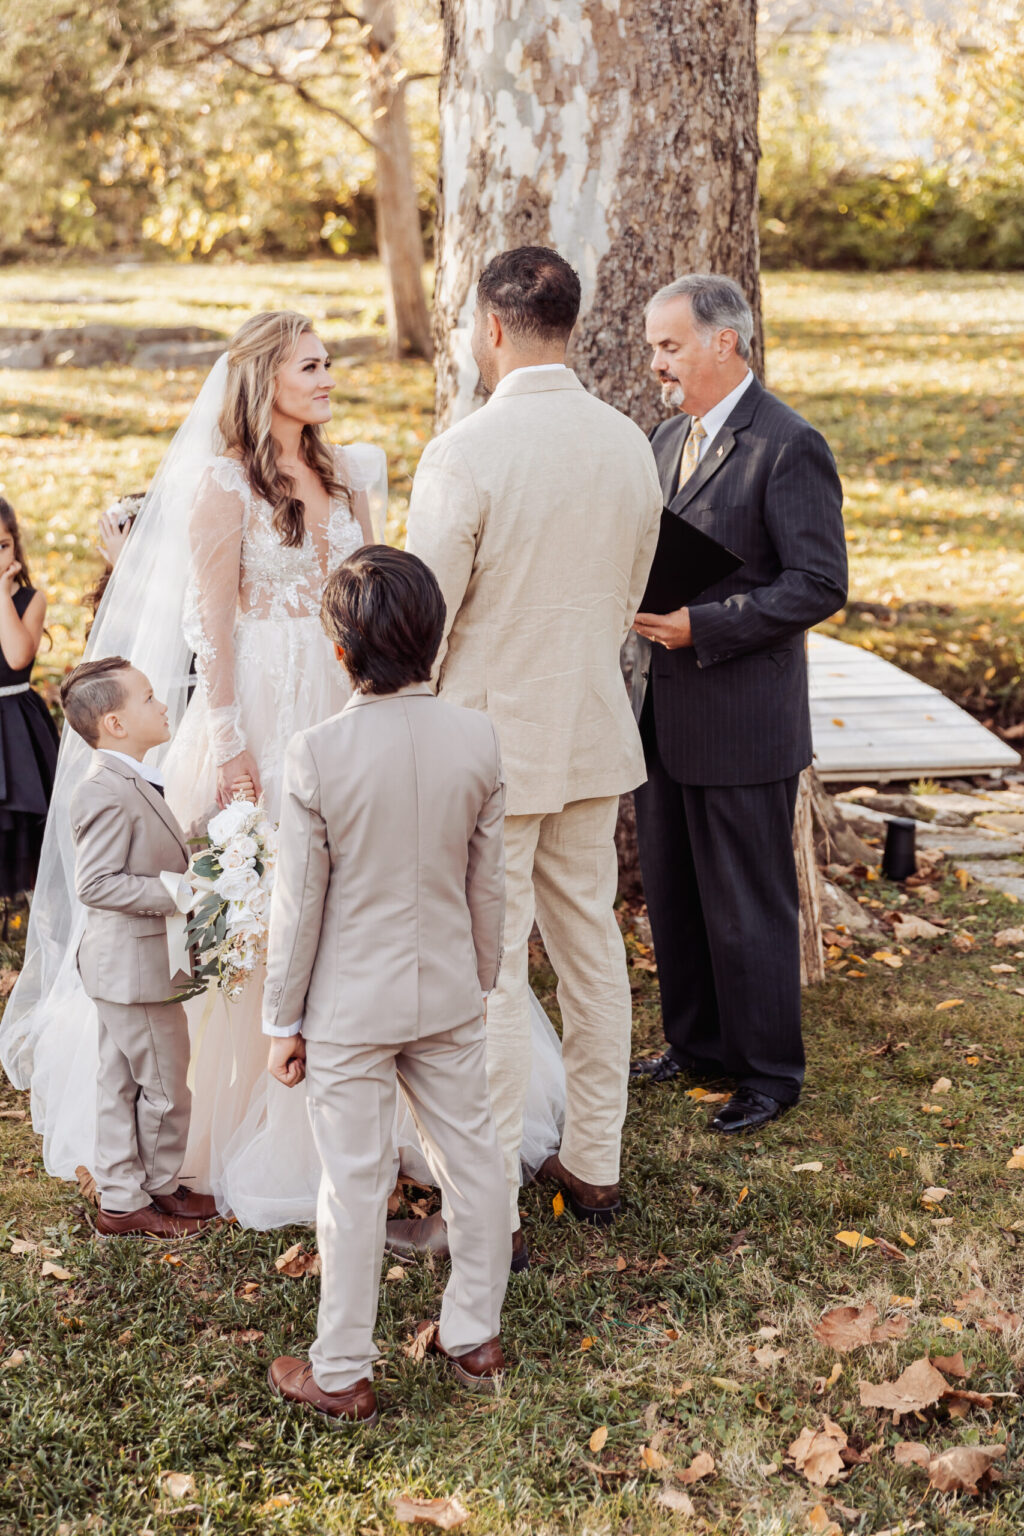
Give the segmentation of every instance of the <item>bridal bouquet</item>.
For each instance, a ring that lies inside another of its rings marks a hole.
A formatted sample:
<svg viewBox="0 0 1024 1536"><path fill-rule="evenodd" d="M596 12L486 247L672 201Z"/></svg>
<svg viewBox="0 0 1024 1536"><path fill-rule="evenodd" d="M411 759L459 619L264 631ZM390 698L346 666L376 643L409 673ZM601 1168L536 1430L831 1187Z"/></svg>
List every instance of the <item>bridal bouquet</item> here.
<svg viewBox="0 0 1024 1536"><path fill-rule="evenodd" d="M262 805L236 799L209 821L205 844L192 858L187 876L198 899L187 927L187 938L197 954L194 984L181 995L186 998L199 995L212 986L223 991L230 1000L239 997L246 981L266 955L270 900L276 857L276 830L266 816Z"/></svg>

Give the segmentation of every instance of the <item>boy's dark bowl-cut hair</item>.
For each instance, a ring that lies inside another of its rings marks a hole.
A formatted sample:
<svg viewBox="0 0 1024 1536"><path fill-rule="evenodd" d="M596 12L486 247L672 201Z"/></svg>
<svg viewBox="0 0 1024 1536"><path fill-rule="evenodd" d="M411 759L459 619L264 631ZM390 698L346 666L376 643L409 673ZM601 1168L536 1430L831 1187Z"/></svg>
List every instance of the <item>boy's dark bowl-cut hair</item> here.
<svg viewBox="0 0 1024 1536"><path fill-rule="evenodd" d="M326 636L344 649L346 667L358 693L388 694L413 683L429 681L443 632L446 609L438 582L429 567L415 555L383 545L368 545L351 555L328 578L322 599L321 620Z"/></svg>

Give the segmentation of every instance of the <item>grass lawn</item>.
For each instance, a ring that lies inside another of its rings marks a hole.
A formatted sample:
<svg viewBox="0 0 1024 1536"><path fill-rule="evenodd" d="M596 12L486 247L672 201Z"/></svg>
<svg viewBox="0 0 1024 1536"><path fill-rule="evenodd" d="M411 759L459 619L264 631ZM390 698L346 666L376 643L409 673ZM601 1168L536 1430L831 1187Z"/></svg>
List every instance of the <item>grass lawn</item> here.
<svg viewBox="0 0 1024 1536"><path fill-rule="evenodd" d="M952 937L879 949L873 940L806 998L809 1081L800 1107L749 1142L711 1138L689 1083L632 1089L624 1152L625 1216L607 1233L582 1229L534 1187L522 1199L535 1267L510 1285L504 1331L515 1365L499 1401L477 1401L401 1352L414 1320L436 1311L445 1269L418 1266L382 1286L380 1388L388 1407L376 1431L346 1436L269 1399L263 1376L273 1354L304 1351L314 1329L317 1281L280 1276L273 1261L308 1230L255 1234L227 1226L176 1252L91 1241L87 1202L45 1175L21 1094L0 1091L0 1399L0 1533L396 1532L392 1497L460 1495L471 1536L652 1536L688 1530L770 1536L817 1531L1017 1535L1024 1527L1021 1403L1024 1334L992 1313L1024 1313L1024 1172L1006 1167L1022 1135L1024 944L994 947L995 932L1024 923L1021 907L946 873L935 904L867 877L852 887L867 903L951 919ZM973 667L979 677L1011 650L1024 589L1021 532L1022 429L1012 399L1023 385L1024 279L767 277L770 383L829 433L847 485L855 599L928 605L893 626L849 612L843 633ZM109 369L0 375L4 490L18 505L53 605L54 651L41 670L59 673L79 645L93 521L110 496L145 482L198 381ZM97 307L52 306L53 296L116 293L150 322L197 321L226 330L256 304L300 302L338 343L377 315L376 274L369 265L151 271L0 271L0 323L97 318ZM394 533L400 532L412 469L431 427L429 370L362 356L341 367L334 435L379 440L392 454ZM858 1383L891 1380L916 1358L963 1352L969 1388L992 1398L958 1418L944 1405L902 1418L861 1405ZM925 1473L893 1461L901 1439L931 1447L1006 1445L1002 1482L982 1497L927 1492ZM906 1335L841 1357L811 1333L823 1309L868 1303L907 1322ZM804 1427L820 1429L827 1414L863 1458L829 1488L813 1487L783 1459ZM660 1041L654 983L631 933L638 1050ZM679 1479L699 1451L714 1457L714 1474L685 1488ZM538 954L534 980L554 1016L553 982ZM857 1250L835 1240L840 1231L879 1240ZM176 1498L161 1477L167 1472L191 1475ZM686 1491L693 1516L658 1501ZM11 1251L16 1238L56 1250ZM360 319L324 318L346 304Z"/></svg>

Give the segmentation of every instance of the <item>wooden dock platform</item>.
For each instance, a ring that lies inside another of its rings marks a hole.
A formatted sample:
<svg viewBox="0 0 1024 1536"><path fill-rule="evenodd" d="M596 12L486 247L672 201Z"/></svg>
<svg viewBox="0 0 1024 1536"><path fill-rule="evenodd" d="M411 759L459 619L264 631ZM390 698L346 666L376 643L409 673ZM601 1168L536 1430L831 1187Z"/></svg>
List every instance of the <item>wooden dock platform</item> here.
<svg viewBox="0 0 1024 1536"><path fill-rule="evenodd" d="M810 704L816 768L824 781L851 780L862 782L999 775L1021 764L1021 755L938 691L868 650L812 632L809 636Z"/></svg>

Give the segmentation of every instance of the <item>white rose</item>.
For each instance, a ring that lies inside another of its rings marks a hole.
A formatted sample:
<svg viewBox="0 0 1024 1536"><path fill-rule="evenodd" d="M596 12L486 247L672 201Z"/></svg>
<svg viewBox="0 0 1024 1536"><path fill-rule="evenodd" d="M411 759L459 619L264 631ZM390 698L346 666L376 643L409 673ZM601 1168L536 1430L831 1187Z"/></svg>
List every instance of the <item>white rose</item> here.
<svg viewBox="0 0 1024 1536"><path fill-rule="evenodd" d="M244 933L254 925L254 914L251 907L251 897L245 900L233 900L229 902L226 915L228 933L235 937L239 932Z"/></svg>
<svg viewBox="0 0 1024 1536"><path fill-rule="evenodd" d="M247 831L255 807L244 801L234 801L212 818L208 824L207 831L212 843L224 845L236 836Z"/></svg>
<svg viewBox="0 0 1024 1536"><path fill-rule="evenodd" d="M257 920L264 918L269 906L269 896L262 884L247 895L247 904L251 912Z"/></svg>
<svg viewBox="0 0 1024 1536"><path fill-rule="evenodd" d="M218 861L221 867L222 872L234 871L249 867L249 861L232 842L227 845L221 853Z"/></svg>
<svg viewBox="0 0 1024 1536"><path fill-rule="evenodd" d="M241 902L247 897L248 893L258 885L259 879L254 869L246 867L236 870L227 870L215 881L213 888L217 895L230 902Z"/></svg>
<svg viewBox="0 0 1024 1536"><path fill-rule="evenodd" d="M237 854L243 861L247 862L255 858L259 851L258 845L255 839L251 836L244 833L231 838L225 848L225 853Z"/></svg>

